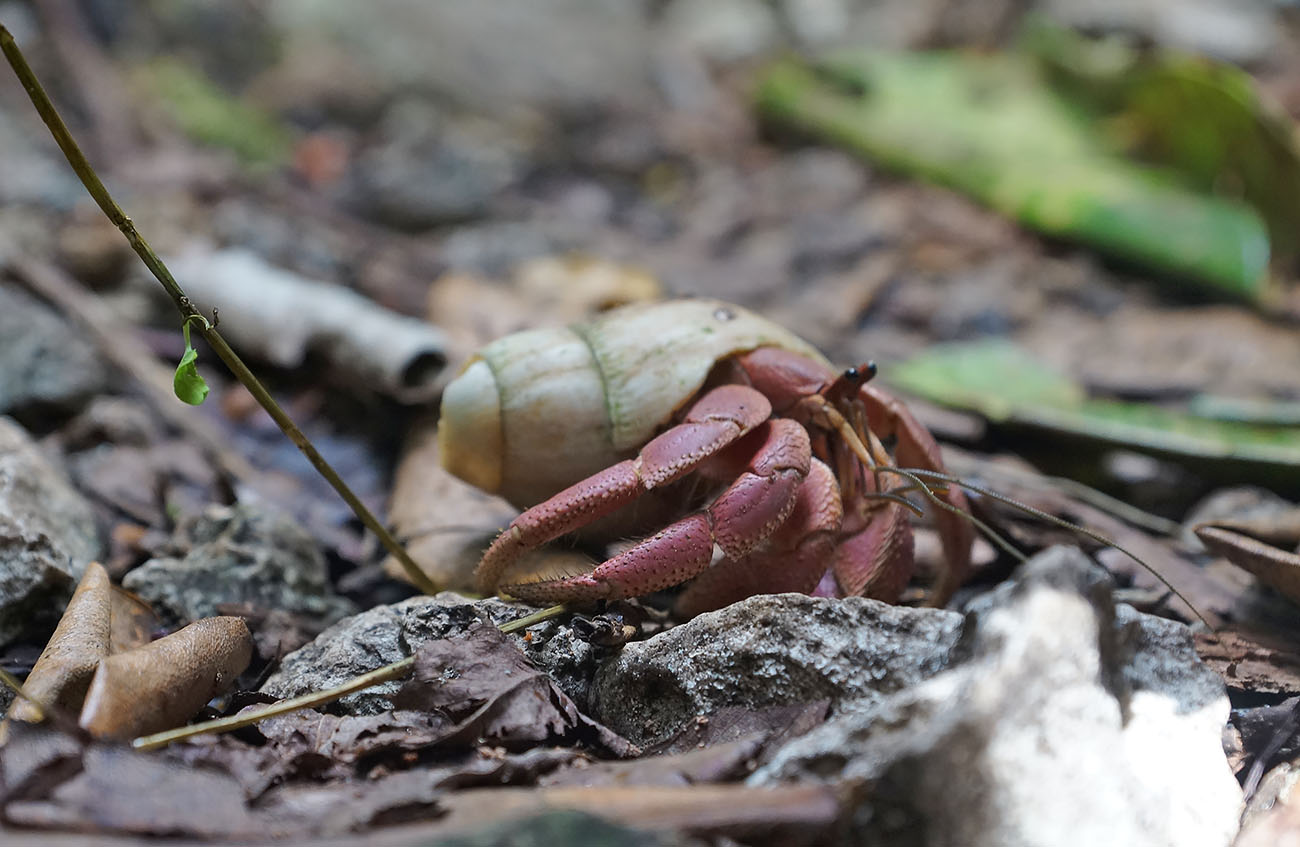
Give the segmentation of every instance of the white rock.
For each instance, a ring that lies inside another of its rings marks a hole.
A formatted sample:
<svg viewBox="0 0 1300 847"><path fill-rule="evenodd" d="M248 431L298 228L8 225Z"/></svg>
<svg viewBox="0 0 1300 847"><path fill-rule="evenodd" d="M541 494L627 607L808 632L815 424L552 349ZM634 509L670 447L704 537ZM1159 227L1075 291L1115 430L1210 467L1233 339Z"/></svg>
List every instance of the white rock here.
<svg viewBox="0 0 1300 847"><path fill-rule="evenodd" d="M791 779L835 779L868 786L855 825L863 842L1002 847L1009 845L1228 845L1236 833L1242 796L1221 748L1221 731L1230 710L1220 680L1195 657L1186 627L1112 606L1108 578L1078 550L1056 547L1029 562L1017 580L990 595L970 617L962 644L968 659L863 711L846 711L808 735L789 744L750 779L755 785Z"/></svg>

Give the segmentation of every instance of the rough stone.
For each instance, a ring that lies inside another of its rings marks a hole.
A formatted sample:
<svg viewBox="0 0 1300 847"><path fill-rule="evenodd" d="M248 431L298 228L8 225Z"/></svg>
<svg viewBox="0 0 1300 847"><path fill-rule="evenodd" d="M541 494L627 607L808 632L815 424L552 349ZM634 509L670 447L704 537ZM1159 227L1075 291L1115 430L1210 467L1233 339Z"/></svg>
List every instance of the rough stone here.
<svg viewBox="0 0 1300 847"><path fill-rule="evenodd" d="M387 90L404 88L425 91L488 113L507 112L520 108L585 109L604 103L639 102L651 95L651 42L642 4L615 0L501 0L490 3L431 4L420 0L394 0L380 4L337 3L320 0L287 0L276 2L273 16L289 44L319 52L327 48L319 35L326 34L348 57L356 60Z"/></svg>
<svg viewBox="0 0 1300 847"><path fill-rule="evenodd" d="M47 634L57 619L68 596L87 563L98 557L103 549L91 507L45 457L24 429L9 419L0 417L0 647L24 633Z"/></svg>
<svg viewBox="0 0 1300 847"><path fill-rule="evenodd" d="M443 133L438 136L410 140L402 139L364 153L357 164L350 202L365 215L387 225L404 230L420 231L442 224L482 217L490 211L493 199L514 180L518 167L515 157L505 146L455 133Z"/></svg>
<svg viewBox="0 0 1300 847"><path fill-rule="evenodd" d="M1220 679L1197 659L1187 628L1113 604L1108 576L1075 548L1052 548L1027 563L1016 579L982 598L968 617L950 669L858 710L849 709L778 751L750 780L754 785L794 780L832 780L872 786L855 815L855 843L926 845L1229 845L1236 831L1242 795L1223 754L1220 735L1230 708Z"/></svg>
<svg viewBox="0 0 1300 847"><path fill-rule="evenodd" d="M218 614L217 604L245 603L261 608L303 613L331 621L352 611L352 603L332 593L326 563L312 536L288 518L268 512L264 506L215 506L182 523L172 541L179 556L154 558L127 574L122 584L156 605L159 610L183 623Z"/></svg>
<svg viewBox="0 0 1300 847"><path fill-rule="evenodd" d="M595 717L642 747L669 738L690 722L726 707L759 708L829 699L833 709L850 700L858 707L928 678L945 667L960 633L961 615L941 610L897 607L864 598L830 599L794 594L756 596L693 620L646 641L630 644L601 668L593 687L591 704Z"/></svg>
<svg viewBox="0 0 1300 847"><path fill-rule="evenodd" d="M487 618L498 625L524 616L535 610L493 599L473 601L453 592L443 592L435 596L416 596L391 605L376 607L342 620L320 634L313 642L283 658L279 669L263 684L261 691L276 697L290 697L335 686L358 675L411 656L422 644L466 632L472 624ZM526 643L521 636L516 639L536 665L548 670L548 663L559 667L551 674L564 689L581 689L580 681L594 674L594 663L586 664L580 658L586 651L561 634L567 628L550 621L533 629L534 638ZM400 683L387 683L341 698L330 709L341 714L376 714L393 709L392 697Z"/></svg>
<svg viewBox="0 0 1300 847"><path fill-rule="evenodd" d="M30 409L50 408L65 409L75 408L92 394L104 389L109 379L109 372L102 358L83 333L75 330L54 311L15 285L0 283L0 413L22 413Z"/></svg>
<svg viewBox="0 0 1300 847"><path fill-rule="evenodd" d="M780 35L777 21L767 4L750 0L677 0L667 8L664 27L668 37L681 42L711 60L727 62L753 56L775 45Z"/></svg>

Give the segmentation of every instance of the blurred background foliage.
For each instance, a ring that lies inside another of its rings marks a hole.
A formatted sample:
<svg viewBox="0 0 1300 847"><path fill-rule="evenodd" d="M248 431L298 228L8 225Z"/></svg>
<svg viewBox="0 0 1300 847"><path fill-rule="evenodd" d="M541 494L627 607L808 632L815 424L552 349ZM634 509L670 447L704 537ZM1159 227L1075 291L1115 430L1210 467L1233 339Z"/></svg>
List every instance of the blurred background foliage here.
<svg viewBox="0 0 1300 847"><path fill-rule="evenodd" d="M334 0L5 1L0 18L15 33L118 196L161 252L245 247L270 265L354 289L388 308L433 320L447 331L453 360L499 333L639 298L701 294L742 302L784 322L842 361L881 360L884 379L964 415L922 409L939 435L972 443L1022 443L1013 423L1065 434L1074 448L1050 462L1170 513L1216 481L1260 478L1286 490L1300 488L1297 248L1300 189L1294 118L1300 111L1300 41L1291 4L1261 0L970 0L493 0L341 2ZM136 324L168 323L166 306L93 211L10 76L0 86L0 255L40 255L66 268ZM1042 397L1007 389L1026 361L1053 377ZM31 422L63 401L31 407L18 388L0 408ZM1096 459L1119 446L1154 457L1140 469Z"/></svg>

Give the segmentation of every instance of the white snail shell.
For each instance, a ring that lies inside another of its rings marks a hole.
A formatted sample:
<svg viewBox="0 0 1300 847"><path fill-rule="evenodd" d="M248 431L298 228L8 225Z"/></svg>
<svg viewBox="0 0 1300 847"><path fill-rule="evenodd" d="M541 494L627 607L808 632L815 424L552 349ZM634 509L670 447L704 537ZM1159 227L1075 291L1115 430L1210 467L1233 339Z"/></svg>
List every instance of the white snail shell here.
<svg viewBox="0 0 1300 847"><path fill-rule="evenodd" d="M631 456L697 393L716 364L724 358L761 347L775 346L827 363L816 349L786 329L740 307L712 300L693 299L622 307L581 325L519 332L493 342L473 356L443 394L439 434L440 458L447 470L486 491L499 494L520 508L530 507L580 479Z"/></svg>

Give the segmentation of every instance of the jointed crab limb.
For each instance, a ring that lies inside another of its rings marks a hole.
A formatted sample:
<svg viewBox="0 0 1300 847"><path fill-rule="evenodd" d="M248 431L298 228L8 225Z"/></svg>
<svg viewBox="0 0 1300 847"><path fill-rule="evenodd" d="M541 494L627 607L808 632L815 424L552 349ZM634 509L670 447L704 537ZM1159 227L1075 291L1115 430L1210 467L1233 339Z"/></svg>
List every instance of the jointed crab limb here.
<svg viewBox="0 0 1300 847"><path fill-rule="evenodd" d="M921 425L904 405L884 392L867 385L862 387L860 394L872 432L882 438L896 437L894 465L942 472L943 466L939 448L929 431ZM970 567L971 550L974 539L974 530L968 518L970 511L969 501L961 490L954 486L949 488L940 498L956 510L938 509L931 511L940 539L947 567L931 594L930 604L942 606L965 579Z"/></svg>
<svg viewBox="0 0 1300 847"><path fill-rule="evenodd" d="M676 606L678 613L689 617L762 592L811 592L818 584L834 551L842 517L842 508L838 485L833 474L825 464L813 459L807 476L797 492L794 509L788 518L770 537L766 548L738 558L725 557L701 574L679 597Z"/></svg>
<svg viewBox="0 0 1300 847"><path fill-rule="evenodd" d="M540 602L612 599L647 593L699 576L678 604L688 614L758 592L819 589L829 593L865 593L894 601L911 575L912 547L907 511L917 509L898 492L898 471L880 438L896 440L899 462L942 470L937 444L901 404L866 385L876 371L871 364L836 372L818 357L775 346L761 346L712 363L706 384L714 384L669 429L647 442L635 459L619 462L520 514L486 552L477 574L481 587ZM508 566L525 551L601 518L649 492L690 474L726 488L701 512L687 516L582 575L540 579L502 578ZM965 497L955 488L940 492L903 473L942 509L934 513L950 566L932 600L942 604L967 570L972 530L944 510L965 510Z"/></svg>
<svg viewBox="0 0 1300 847"><path fill-rule="evenodd" d="M690 515L597 567L590 575L504 585L505 592L529 601L613 599L643 594L683 582L708 566L716 543L728 556L741 557L753 549L785 522L795 507L796 494L810 466L811 450L806 431L790 420L769 420L717 455L719 468L730 471L737 465L743 467L726 490L703 512ZM524 537L524 528L512 533L518 523L529 527L537 507L522 514L502 537ZM523 548L500 539L494 544L509 553ZM581 482L573 489L586 490ZM644 452L633 463L644 460ZM542 509L543 518L551 513Z"/></svg>
<svg viewBox="0 0 1300 847"><path fill-rule="evenodd" d="M708 392L689 409L682 422L647 443L636 458L619 463L568 488L518 516L486 551L475 574L480 591L492 593L505 569L524 552L588 524L633 501L644 492L676 480L767 419L771 406L761 394L745 386L723 385Z"/></svg>
<svg viewBox="0 0 1300 847"><path fill-rule="evenodd" d="M841 596L866 596L891 602L896 601L909 581L912 572L913 538L907 513L899 503L887 502L882 507L872 510L869 519L857 523L858 530L842 541L836 550L831 566Z"/></svg>

